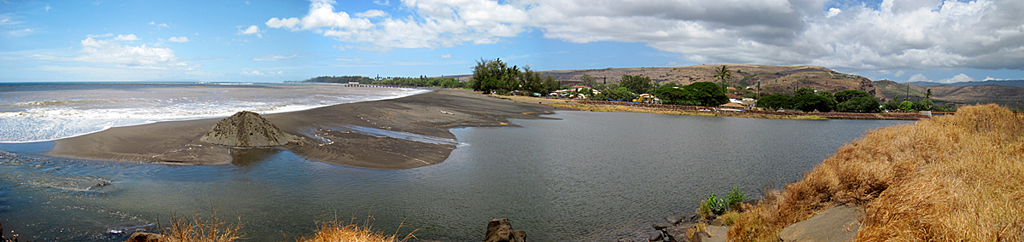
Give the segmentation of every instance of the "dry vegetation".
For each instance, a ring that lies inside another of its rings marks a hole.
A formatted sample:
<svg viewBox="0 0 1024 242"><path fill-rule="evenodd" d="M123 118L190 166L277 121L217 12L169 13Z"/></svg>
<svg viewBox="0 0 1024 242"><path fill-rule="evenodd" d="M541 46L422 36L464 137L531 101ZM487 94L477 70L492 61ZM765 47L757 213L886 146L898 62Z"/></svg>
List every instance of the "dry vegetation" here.
<svg viewBox="0 0 1024 242"><path fill-rule="evenodd" d="M759 204L742 213L729 232L730 239L736 241L779 241L778 234L786 226L809 218L818 212L838 204L861 204L866 209L856 241L1024 241L1024 175L1024 116L995 105L962 107L955 115L922 120L913 125L898 125L868 132L865 136L838 149L837 153L824 161L805 175L803 180L787 185L783 190L767 192Z"/></svg>
<svg viewBox="0 0 1024 242"><path fill-rule="evenodd" d="M194 214L192 217L171 217L171 227L166 229L162 235L161 241L170 242L230 242L242 238L238 231L241 227L240 223L232 225L218 219L215 214L212 219L204 219Z"/></svg>
<svg viewBox="0 0 1024 242"><path fill-rule="evenodd" d="M398 240L397 232L389 236L379 232L372 231L370 225L366 224L362 226L350 223L346 223L335 221L331 222L324 222L320 223L320 227L313 236L296 240L300 242L389 242L405 241L411 238L416 238L410 233L403 238Z"/></svg>

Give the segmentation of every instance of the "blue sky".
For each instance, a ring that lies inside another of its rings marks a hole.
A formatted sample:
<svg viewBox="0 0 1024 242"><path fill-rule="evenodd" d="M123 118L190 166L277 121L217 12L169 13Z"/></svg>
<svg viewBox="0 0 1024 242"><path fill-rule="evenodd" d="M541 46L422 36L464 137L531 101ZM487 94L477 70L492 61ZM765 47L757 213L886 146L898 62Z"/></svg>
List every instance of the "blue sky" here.
<svg viewBox="0 0 1024 242"><path fill-rule="evenodd" d="M585 69L616 67L652 67L715 64L816 65L877 80L950 82L1024 78L1024 0L939 1L935 0L836 1L816 0L695 0L666 1L521 0L509 1L471 0L261 1L30 1L0 0L0 82L75 81L151 81L184 80L245 82L275 82L327 75L434 76L468 74L477 60L499 58L512 65L528 65L536 70Z"/></svg>

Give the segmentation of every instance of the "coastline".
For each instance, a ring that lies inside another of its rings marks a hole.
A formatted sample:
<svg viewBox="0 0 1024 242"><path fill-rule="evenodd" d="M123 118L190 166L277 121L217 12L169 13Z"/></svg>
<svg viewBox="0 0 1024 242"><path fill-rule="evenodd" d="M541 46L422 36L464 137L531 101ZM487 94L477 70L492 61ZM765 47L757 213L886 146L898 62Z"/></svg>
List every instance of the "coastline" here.
<svg viewBox="0 0 1024 242"><path fill-rule="evenodd" d="M293 112L262 115L287 133L303 137L303 141L283 146L257 149L281 149L290 151L308 160L367 169L409 169L443 162L456 146L449 143L430 143L348 130L344 127L360 127L454 140L455 136L447 130L454 128L496 126L515 126L508 122L508 118L533 119L558 109L550 106L518 103L485 96L470 91L454 89L436 89L429 92L393 99L341 104ZM126 162L213 165L228 164L242 159L246 150L200 142L199 138L211 129L220 118L162 122L150 124L113 128L85 135L56 140L53 149L44 155L53 157Z"/></svg>

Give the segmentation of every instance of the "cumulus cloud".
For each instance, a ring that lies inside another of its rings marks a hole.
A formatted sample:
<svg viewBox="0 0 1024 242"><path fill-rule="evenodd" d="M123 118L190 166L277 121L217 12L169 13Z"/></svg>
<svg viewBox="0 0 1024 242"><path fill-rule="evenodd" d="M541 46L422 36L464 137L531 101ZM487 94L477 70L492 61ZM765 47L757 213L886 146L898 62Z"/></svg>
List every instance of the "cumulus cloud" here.
<svg viewBox="0 0 1024 242"><path fill-rule="evenodd" d="M148 24L151 25L156 26L158 28L165 28L169 27L169 25L165 23L162 23L158 24L154 22L156 21L152 21Z"/></svg>
<svg viewBox="0 0 1024 242"><path fill-rule="evenodd" d="M908 1L884 0L876 5L854 4L825 8L826 0L780 0L758 1L736 0L587 1L581 0L523 0L504 3L494 0L463 0L456 2L437 0L402 1L404 6L413 12L413 16L391 17L370 11L352 14L334 11L334 1L317 0L312 2L308 13L301 17L272 18L264 23L269 27L300 31L311 31L347 43L362 43L379 49L448 47L460 44L479 44L496 43L502 38L515 36L532 28L540 30L544 37L575 43L586 43L600 41L639 42L662 51L677 53L687 60L703 63L743 63L789 65L815 65L837 68L867 70L916 70L940 68L1024 69L1024 13L1024 1L1006 0L942 1L938 0Z"/></svg>
<svg viewBox="0 0 1024 242"><path fill-rule="evenodd" d="M944 79L940 80L937 82L944 83L967 82L976 81L975 79L968 76L962 73L947 79Z"/></svg>
<svg viewBox="0 0 1024 242"><path fill-rule="evenodd" d="M112 40L119 41L134 41L139 40L139 38L133 34L128 34L130 35L118 35Z"/></svg>
<svg viewBox="0 0 1024 242"><path fill-rule="evenodd" d="M251 35L255 34L256 35L260 38L262 38L262 36L261 31L260 31L258 26L254 25L250 25L250 26L244 29L239 28L239 34L246 35Z"/></svg>
<svg viewBox="0 0 1024 242"><path fill-rule="evenodd" d="M382 17L387 15L387 13L380 10L369 10L364 12L355 14L358 17L365 18Z"/></svg>
<svg viewBox="0 0 1024 242"><path fill-rule="evenodd" d="M384 13L372 10L352 15L345 12L334 12L334 1L326 0L316 0L311 3L309 12L304 17L273 18L264 23L271 28L282 28L294 31L308 30L343 42L368 43L378 49L386 50L394 48L426 48L449 47L467 42L476 44L495 43L501 37L511 37L523 32L529 18L526 11L516 6L488 0L469 0L458 2L438 0L406 1L404 6L415 11L416 17L398 18L383 18Z"/></svg>
<svg viewBox="0 0 1024 242"><path fill-rule="evenodd" d="M449 54L445 54L440 57L442 58L451 58L451 55Z"/></svg>
<svg viewBox="0 0 1024 242"><path fill-rule="evenodd" d="M183 43L187 42L190 40L186 37L185 36L181 37L170 37L168 40L172 42Z"/></svg>
<svg viewBox="0 0 1024 242"><path fill-rule="evenodd" d="M908 79L908 82L930 82L932 81L925 76L926 75L920 74L915 74Z"/></svg>
<svg viewBox="0 0 1024 242"><path fill-rule="evenodd" d="M71 59L75 61L102 63L114 63L122 66L148 68L160 69L179 68L186 68L188 64L178 61L172 49L149 47L144 44L139 46L123 45L117 41L126 41L139 40L134 34L128 35L119 35L112 39L97 39L91 36L81 41L81 45L82 49L80 55Z"/></svg>

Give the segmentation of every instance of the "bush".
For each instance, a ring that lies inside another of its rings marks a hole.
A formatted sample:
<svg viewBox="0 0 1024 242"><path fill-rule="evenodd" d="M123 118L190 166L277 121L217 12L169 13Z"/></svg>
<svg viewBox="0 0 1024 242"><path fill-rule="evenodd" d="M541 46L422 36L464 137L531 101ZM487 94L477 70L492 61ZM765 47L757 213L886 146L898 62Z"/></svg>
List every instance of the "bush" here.
<svg viewBox="0 0 1024 242"><path fill-rule="evenodd" d="M708 198L702 201L698 209L697 214L704 218L709 219L713 215L720 215L724 213L726 209L724 201L716 196L713 192Z"/></svg>
<svg viewBox="0 0 1024 242"><path fill-rule="evenodd" d="M837 111L844 112L873 113L878 112L880 107L880 103L873 97L856 97L841 103L837 105Z"/></svg>
<svg viewBox="0 0 1024 242"><path fill-rule="evenodd" d="M728 195L726 201L727 204L730 209L736 211L740 210L739 207L741 203L748 199L744 194L743 192L738 189L738 187L733 187L731 191Z"/></svg>

